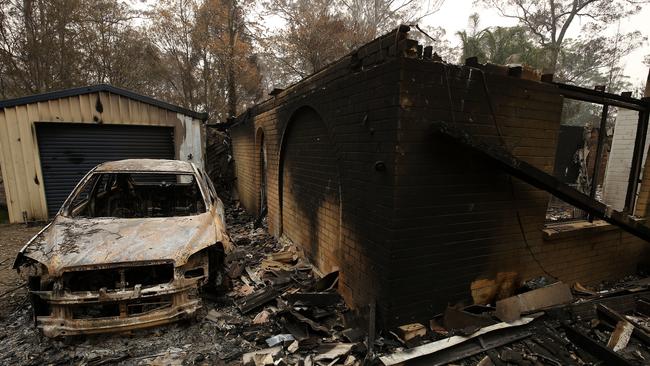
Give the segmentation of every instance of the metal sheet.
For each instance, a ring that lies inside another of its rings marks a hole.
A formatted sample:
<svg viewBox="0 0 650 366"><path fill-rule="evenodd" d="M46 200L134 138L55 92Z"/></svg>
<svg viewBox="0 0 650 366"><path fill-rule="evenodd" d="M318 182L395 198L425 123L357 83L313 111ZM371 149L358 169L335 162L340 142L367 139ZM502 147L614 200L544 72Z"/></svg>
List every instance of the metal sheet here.
<svg viewBox="0 0 650 366"><path fill-rule="evenodd" d="M47 266L49 275L54 276L60 275L63 270L75 268L79 269L96 268L101 265L131 263L135 262L170 261L178 265L183 264L191 254L217 242L223 242L223 237L219 236L213 225L214 217L212 211L194 216L133 219L103 218L80 218L74 219L61 216L57 216L48 229L34 238L24 249L25 255Z"/></svg>

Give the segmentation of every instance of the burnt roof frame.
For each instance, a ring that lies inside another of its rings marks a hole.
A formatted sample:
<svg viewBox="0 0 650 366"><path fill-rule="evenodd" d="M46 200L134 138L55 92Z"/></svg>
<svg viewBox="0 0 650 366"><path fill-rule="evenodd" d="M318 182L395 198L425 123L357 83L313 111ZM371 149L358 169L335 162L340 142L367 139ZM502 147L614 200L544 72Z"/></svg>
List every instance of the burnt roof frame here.
<svg viewBox="0 0 650 366"><path fill-rule="evenodd" d="M643 98L639 99L606 92L558 82L551 83L556 86L561 90L561 94L567 98L589 102L603 105L607 104L607 105L640 111L650 111L650 98Z"/></svg>

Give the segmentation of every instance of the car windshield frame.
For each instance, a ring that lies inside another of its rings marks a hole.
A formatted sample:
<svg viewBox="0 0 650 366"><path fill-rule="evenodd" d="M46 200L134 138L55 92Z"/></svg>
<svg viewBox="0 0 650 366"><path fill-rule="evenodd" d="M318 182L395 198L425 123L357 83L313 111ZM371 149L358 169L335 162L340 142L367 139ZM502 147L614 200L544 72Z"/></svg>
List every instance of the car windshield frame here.
<svg viewBox="0 0 650 366"><path fill-rule="evenodd" d="M80 180L72 191L68 196L59 210L56 216L61 216L72 219L89 218L81 216L78 217L72 214L71 207L74 200L83 188L95 175L112 174L149 174L162 175L166 174L179 176L185 175L192 176L199 189L199 192L205 208L204 212L198 212L190 215L176 216L167 216L162 218L185 217L198 216L206 213L210 211L212 207L212 201L206 193L206 187L204 187L199 175L197 172L197 168L193 166L192 172L184 171L152 170L99 170L96 167L91 170ZM160 217L139 217L131 218L108 216L98 216L91 219L103 218L124 219L152 219Z"/></svg>

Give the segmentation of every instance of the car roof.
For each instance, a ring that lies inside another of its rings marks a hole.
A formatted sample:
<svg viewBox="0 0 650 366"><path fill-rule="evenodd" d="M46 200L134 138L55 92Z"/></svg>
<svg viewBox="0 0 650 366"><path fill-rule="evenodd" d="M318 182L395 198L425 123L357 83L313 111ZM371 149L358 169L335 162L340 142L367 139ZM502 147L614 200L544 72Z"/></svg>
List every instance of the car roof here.
<svg viewBox="0 0 650 366"><path fill-rule="evenodd" d="M119 171L132 172L154 172L177 173L194 173L192 164L189 162L177 160L157 159L126 159L124 160L112 161L103 163L97 166L94 172L115 172Z"/></svg>

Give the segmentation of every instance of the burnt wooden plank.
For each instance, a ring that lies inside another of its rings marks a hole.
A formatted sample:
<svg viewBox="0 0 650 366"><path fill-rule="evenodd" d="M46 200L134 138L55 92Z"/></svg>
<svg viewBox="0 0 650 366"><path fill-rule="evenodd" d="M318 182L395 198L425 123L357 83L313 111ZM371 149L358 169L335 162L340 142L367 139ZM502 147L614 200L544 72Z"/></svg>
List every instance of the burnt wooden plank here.
<svg viewBox="0 0 650 366"><path fill-rule="evenodd" d="M260 289L238 301L237 305L243 315L257 308L260 307L276 298L280 294L272 287L267 287Z"/></svg>
<svg viewBox="0 0 650 366"><path fill-rule="evenodd" d="M596 342L583 332L565 323L564 328L568 339L575 345L581 348L600 360L604 361L606 365L619 366L627 366L632 364L610 349Z"/></svg>
<svg viewBox="0 0 650 366"><path fill-rule="evenodd" d="M607 130L607 118L609 107L606 103L602 108L601 113L601 119L598 137L596 156L594 166L592 173L592 182L598 182L599 175L600 171L599 167L601 166L603 147L605 140L607 134L602 132ZM595 197L596 192L597 184L591 184L590 197Z"/></svg>
<svg viewBox="0 0 650 366"><path fill-rule="evenodd" d="M603 304L597 304L597 312L612 320L616 323L622 321L629 322L634 326L633 335L640 339L649 346L650 344L650 335L646 332L635 322L629 320L619 313Z"/></svg>
<svg viewBox="0 0 650 366"><path fill-rule="evenodd" d="M312 292L308 293L297 293L285 295L288 301L295 305L304 306L329 306L334 305L339 302L341 298L339 294L335 292Z"/></svg>
<svg viewBox="0 0 650 366"><path fill-rule="evenodd" d="M590 299L588 302L584 302L571 305L568 310L573 317L578 317L584 319L594 318L597 316L596 305L598 304L602 304L621 313L625 313L633 311L635 308L637 299L638 299L648 294L647 291L636 293L627 294L625 289L621 291L613 293L609 297L605 297L594 299Z"/></svg>
<svg viewBox="0 0 650 366"><path fill-rule="evenodd" d="M607 104L619 107L641 111L650 109L650 104L646 101L642 99L637 99L624 96L586 88L562 83L552 83L561 89L562 94L570 98L594 103L601 104Z"/></svg>
<svg viewBox="0 0 650 366"><path fill-rule="evenodd" d="M650 317L650 302L644 299L638 299L636 303L636 311L642 315Z"/></svg>
<svg viewBox="0 0 650 366"><path fill-rule="evenodd" d="M534 330L530 327L526 327L522 329L508 330L491 334L486 334L479 337L453 347L436 352L434 354L423 356L414 360L408 361L407 365L413 366L424 365L430 366L445 365L485 352L528 338L534 334ZM498 355L495 359L498 360Z"/></svg>

